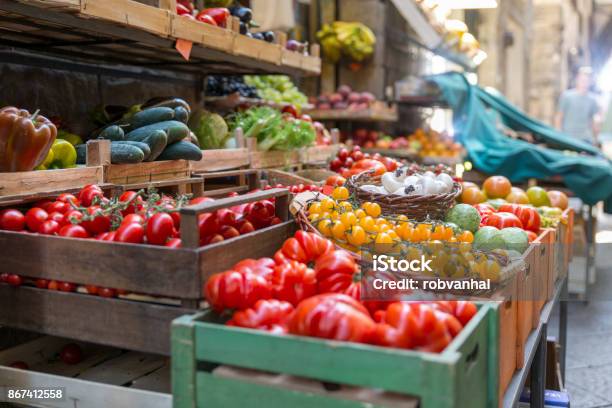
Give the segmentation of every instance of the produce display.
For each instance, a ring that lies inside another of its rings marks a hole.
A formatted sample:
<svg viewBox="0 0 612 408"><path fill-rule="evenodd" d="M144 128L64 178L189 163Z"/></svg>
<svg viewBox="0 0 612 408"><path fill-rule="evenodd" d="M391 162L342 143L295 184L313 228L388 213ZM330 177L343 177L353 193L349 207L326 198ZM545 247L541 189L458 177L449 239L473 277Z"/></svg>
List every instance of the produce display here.
<svg viewBox="0 0 612 408"><path fill-rule="evenodd" d="M411 195L423 195L446 194L451 192L454 187L454 180L449 174L442 172L435 174L430 171L423 173L414 172L410 168L406 166L393 171L382 174L381 179L381 185L362 185L358 187L363 190L387 195L390 194L402 196Z"/></svg>
<svg viewBox="0 0 612 408"><path fill-rule="evenodd" d="M224 96L236 93L245 98L259 98L260 94L255 86L249 85L245 82L244 77L240 75L228 76L216 76L212 75L207 77L206 90L206 94L210 96Z"/></svg>
<svg viewBox="0 0 612 408"><path fill-rule="evenodd" d="M118 120L94 132L92 138L111 140L111 163L116 164L139 163L145 161L177 160L179 159L199 161L202 157L197 138L193 137L187 124L191 111L190 106L184 101L180 99L170 99L151 102L131 109ZM86 164L86 144L76 145L77 163Z"/></svg>
<svg viewBox="0 0 612 408"><path fill-rule="evenodd" d="M288 76L284 75L260 75L256 76L250 75L244 75L244 81L247 85L256 89L259 97L265 100L281 105L286 104L290 104L300 108L307 104L308 100L307 96L302 93L299 90Z"/></svg>
<svg viewBox="0 0 612 408"><path fill-rule="evenodd" d="M568 198L566 194L560 191L554 190L547 191L539 186L532 186L525 191L520 188L512 186L509 180L502 176L492 176L485 180L481 189L473 183L463 182L463 190L460 200L464 203L473 205L486 215L491 211L497 214L485 225L491 225L499 228L499 225L519 227L537 233L539 228L556 227L561 219L562 213L568 206ZM515 216L506 215L509 213Z"/></svg>
<svg viewBox="0 0 612 408"><path fill-rule="evenodd" d="M0 172L8 172L29 171L43 164L57 136L57 128L52 122L37 111L32 114L26 110L13 107L5 107L0 109Z"/></svg>
<svg viewBox="0 0 612 408"><path fill-rule="evenodd" d="M233 311L226 325L267 331L276 335L290 334L408 349L437 353L442 351L462 329L477 311L477 307L471 302L459 301L423 302L364 302L360 301L361 283L354 277L359 275L360 269L354 258L346 251L336 250L332 242L313 233L299 231L287 240L272 258L247 259L238 263L230 270L212 275L204 285L205 297L216 312Z"/></svg>
<svg viewBox="0 0 612 408"><path fill-rule="evenodd" d="M337 88L335 93L321 95L312 101L315 105L317 109L324 110L332 109L345 110L364 110L369 108L376 100L375 96L369 92L355 92L347 85L342 85Z"/></svg>
<svg viewBox="0 0 612 408"><path fill-rule="evenodd" d="M377 153L372 155L362 152L360 146L354 146L349 150L345 148L341 148L338 152L336 157L330 162L329 169L340 174L345 178L355 175L367 170L373 170L375 175L381 175L388 171L390 172L394 171L400 166L400 162L391 158L385 157Z"/></svg>
<svg viewBox="0 0 612 408"><path fill-rule="evenodd" d="M235 113L229 120L230 128L232 132L237 128L242 128L245 138L253 137L257 139L257 148L262 151L275 150L290 150L308 146L314 144L317 138L317 133L311 119L306 114L298 117L294 116L295 112L290 113L288 112L284 113L274 108L262 106L264 107L252 107L244 111Z"/></svg>
<svg viewBox="0 0 612 408"><path fill-rule="evenodd" d="M368 58L373 54L376 41L376 37L370 28L359 22L348 22L336 21L331 24L324 24L320 31L317 32L317 38L322 48L324 56L332 62L336 64L343 56L353 61L360 62Z"/></svg>
<svg viewBox="0 0 612 408"><path fill-rule="evenodd" d="M406 138L409 147L413 150L417 152L420 157L452 157L454 158L461 157L463 153L463 148L460 144L455 142L452 138L446 134L437 132L433 130L428 130L418 129Z"/></svg>

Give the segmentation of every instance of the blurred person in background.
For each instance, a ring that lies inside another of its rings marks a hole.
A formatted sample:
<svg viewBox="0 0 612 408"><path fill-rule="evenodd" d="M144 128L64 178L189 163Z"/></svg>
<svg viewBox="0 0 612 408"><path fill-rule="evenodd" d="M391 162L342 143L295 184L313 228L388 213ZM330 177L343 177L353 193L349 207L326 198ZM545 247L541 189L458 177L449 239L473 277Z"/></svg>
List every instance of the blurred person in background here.
<svg viewBox="0 0 612 408"><path fill-rule="evenodd" d="M592 71L590 67L581 67L578 72L575 79L575 87L563 92L559 101L557 113L555 119L555 126L564 133L570 136L595 145L599 145L597 137L599 132L599 122L600 108L595 95L590 92Z"/></svg>

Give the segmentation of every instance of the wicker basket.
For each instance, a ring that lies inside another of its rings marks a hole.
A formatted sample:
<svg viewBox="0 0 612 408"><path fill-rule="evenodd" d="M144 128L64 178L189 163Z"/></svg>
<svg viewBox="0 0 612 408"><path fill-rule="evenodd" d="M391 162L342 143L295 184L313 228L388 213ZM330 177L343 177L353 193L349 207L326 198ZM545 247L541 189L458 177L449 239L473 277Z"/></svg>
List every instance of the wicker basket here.
<svg viewBox="0 0 612 408"><path fill-rule="evenodd" d="M443 219L446 213L453 205L457 197L461 194L462 188L460 183L455 182L451 192L443 194L401 196L390 194L384 194L369 192L359 188L364 185L381 185L381 176L372 176L373 172L370 170L351 177L347 181L346 185L354 199L360 204L364 202L374 202L379 204L384 215L389 216L405 215L411 219L419 221L427 219Z"/></svg>

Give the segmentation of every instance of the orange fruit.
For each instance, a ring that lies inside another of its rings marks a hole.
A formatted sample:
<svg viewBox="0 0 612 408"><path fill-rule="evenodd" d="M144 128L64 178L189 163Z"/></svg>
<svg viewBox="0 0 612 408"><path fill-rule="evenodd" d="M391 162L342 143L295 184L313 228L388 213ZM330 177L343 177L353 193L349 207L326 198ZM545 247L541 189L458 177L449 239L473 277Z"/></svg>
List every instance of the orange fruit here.
<svg viewBox="0 0 612 408"><path fill-rule="evenodd" d="M554 190L552 190L547 192L548 197L550 201L552 207L557 207L563 210L567 209L568 205L568 198L566 194L560 191Z"/></svg>
<svg viewBox="0 0 612 408"><path fill-rule="evenodd" d="M463 190L464 190L471 187L478 187L475 183L468 181L463 181L462 184Z"/></svg>
<svg viewBox="0 0 612 408"><path fill-rule="evenodd" d="M461 198L461 202L467 204L471 204L471 205L480 203L485 202L487 198L483 192L476 186L472 186L467 188L462 191Z"/></svg>
<svg viewBox="0 0 612 408"><path fill-rule="evenodd" d="M512 192L505 197L505 200L510 203L523 204L529 204L529 199L527 195L524 191L515 191L513 190Z"/></svg>
<svg viewBox="0 0 612 408"><path fill-rule="evenodd" d="M487 178L483 184L483 188L484 192L488 197L493 199L498 198L503 198L509 195L511 191L512 186L510 182L506 177L502 176L492 176Z"/></svg>

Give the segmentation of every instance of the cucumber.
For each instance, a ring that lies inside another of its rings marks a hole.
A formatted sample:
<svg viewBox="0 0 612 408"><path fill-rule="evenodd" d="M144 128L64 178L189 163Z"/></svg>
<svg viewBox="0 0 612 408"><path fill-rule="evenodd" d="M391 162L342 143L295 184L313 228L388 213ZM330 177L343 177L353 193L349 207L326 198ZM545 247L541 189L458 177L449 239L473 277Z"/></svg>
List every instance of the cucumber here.
<svg viewBox="0 0 612 408"><path fill-rule="evenodd" d="M128 132L148 125L171 120L175 118L175 110L171 108L167 107L156 107L143 110L135 114L130 118L129 123Z"/></svg>
<svg viewBox="0 0 612 408"><path fill-rule="evenodd" d="M178 98L173 98L175 99L169 98L159 97L157 98L153 98L144 103L141 107L141 109L147 109L157 107L164 107L175 108L180 106L185 108L189 112L191 112L191 107L187 102L182 99Z"/></svg>
<svg viewBox="0 0 612 408"><path fill-rule="evenodd" d="M79 164L86 164L86 156L87 148L86 144L77 144L79 145L75 145L76 153L77 151L77 156L76 163Z"/></svg>
<svg viewBox="0 0 612 408"><path fill-rule="evenodd" d="M167 143L170 144L177 142L189 136L190 131L186 124L177 121L171 120L148 125L132 131L126 135L126 140L142 141L152 133L153 131L160 130L164 131L168 136Z"/></svg>
<svg viewBox="0 0 612 408"><path fill-rule="evenodd" d="M180 106L175 108L174 109L174 119L183 123L187 124L189 117L189 113L184 107ZM162 108L158 108L156 109L160 109Z"/></svg>
<svg viewBox="0 0 612 408"><path fill-rule="evenodd" d="M199 147L190 142L180 141L168 146L156 160L180 160L178 159L198 161L202 159L202 152Z"/></svg>
<svg viewBox="0 0 612 408"><path fill-rule="evenodd" d="M112 125L107 127L99 134L98 138L101 138L113 141L117 141L124 140L125 138L125 134L123 129L119 126L115 125Z"/></svg>
<svg viewBox="0 0 612 408"><path fill-rule="evenodd" d="M157 130L148 135L143 141L145 143L150 147L150 154L145 161L154 161L163 151L166 147L168 138L166 134L163 130Z"/></svg>
<svg viewBox="0 0 612 408"><path fill-rule="evenodd" d="M144 152L136 146L128 144L122 143L112 143L111 146L111 164L118 164L139 163L144 160Z"/></svg>
<svg viewBox="0 0 612 408"><path fill-rule="evenodd" d="M120 142L115 142L113 143L118 143L132 145L137 147L144 152L144 158L145 162L147 159L151 154L151 150L150 146L146 143L145 142L129 141L118 141Z"/></svg>

